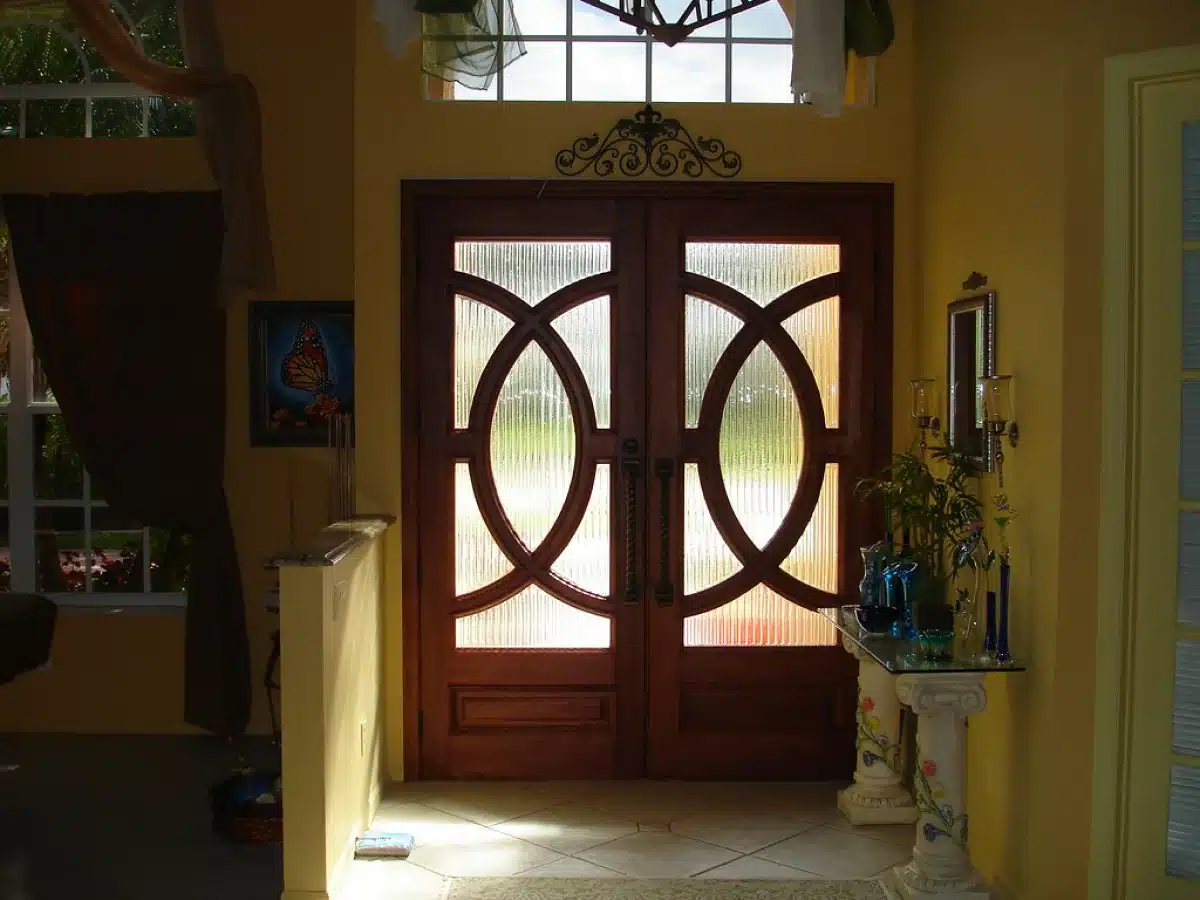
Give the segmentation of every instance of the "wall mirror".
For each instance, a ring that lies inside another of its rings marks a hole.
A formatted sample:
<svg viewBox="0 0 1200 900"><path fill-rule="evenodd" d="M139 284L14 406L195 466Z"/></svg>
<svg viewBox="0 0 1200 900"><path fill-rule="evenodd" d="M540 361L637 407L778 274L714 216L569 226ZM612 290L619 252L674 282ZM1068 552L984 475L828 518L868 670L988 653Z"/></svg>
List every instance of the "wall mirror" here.
<svg viewBox="0 0 1200 900"><path fill-rule="evenodd" d="M964 293L948 306L948 368L947 372L948 404L947 440L952 448L975 459L981 471L990 472L993 462L987 446L992 437L986 434L983 423L982 379L996 373L996 292L987 288L987 277L974 272L963 284Z"/></svg>

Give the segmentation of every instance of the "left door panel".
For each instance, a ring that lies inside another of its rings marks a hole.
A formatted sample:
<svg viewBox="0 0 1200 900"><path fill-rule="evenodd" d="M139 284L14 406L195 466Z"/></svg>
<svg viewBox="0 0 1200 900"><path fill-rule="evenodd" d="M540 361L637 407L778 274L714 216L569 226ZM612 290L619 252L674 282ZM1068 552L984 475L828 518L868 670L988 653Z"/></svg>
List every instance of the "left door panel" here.
<svg viewBox="0 0 1200 900"><path fill-rule="evenodd" d="M643 539L634 481L641 476L645 344L642 216L637 206L610 200L442 198L419 205L418 324L420 339L421 774L426 778L602 778L640 775L644 738L644 639L640 586L633 577Z"/></svg>

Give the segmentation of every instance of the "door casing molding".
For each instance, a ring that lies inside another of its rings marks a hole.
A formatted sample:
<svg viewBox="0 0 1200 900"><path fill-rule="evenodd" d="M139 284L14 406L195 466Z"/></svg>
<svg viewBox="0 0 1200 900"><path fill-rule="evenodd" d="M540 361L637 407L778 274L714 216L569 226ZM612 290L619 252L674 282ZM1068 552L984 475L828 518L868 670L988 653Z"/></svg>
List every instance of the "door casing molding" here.
<svg viewBox="0 0 1200 900"><path fill-rule="evenodd" d="M1177 80L1200 78L1200 46L1173 48L1107 58L1104 67L1104 236L1102 314L1101 445L1099 546L1099 584L1097 601L1096 686L1089 884L1089 900L1137 900L1129 893L1130 769L1133 709L1135 626L1134 572L1138 530L1136 497L1139 491L1136 458L1138 435L1134 432L1140 409L1138 313L1142 303L1138 275L1141 265L1139 215L1141 196L1138 143L1144 91Z"/></svg>

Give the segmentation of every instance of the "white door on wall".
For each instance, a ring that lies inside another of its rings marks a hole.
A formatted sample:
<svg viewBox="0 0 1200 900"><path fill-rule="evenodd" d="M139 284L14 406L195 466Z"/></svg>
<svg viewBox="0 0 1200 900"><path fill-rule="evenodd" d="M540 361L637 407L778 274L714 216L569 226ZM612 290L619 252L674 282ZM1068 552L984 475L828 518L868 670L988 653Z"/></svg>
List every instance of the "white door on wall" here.
<svg viewBox="0 0 1200 900"><path fill-rule="evenodd" d="M1130 357L1128 388L1130 393L1128 531L1130 601L1124 627L1128 631L1131 668L1127 688L1125 855L1117 875L1119 897L1175 900L1200 898L1200 63L1195 70L1144 81L1138 86L1131 138L1132 207Z"/></svg>

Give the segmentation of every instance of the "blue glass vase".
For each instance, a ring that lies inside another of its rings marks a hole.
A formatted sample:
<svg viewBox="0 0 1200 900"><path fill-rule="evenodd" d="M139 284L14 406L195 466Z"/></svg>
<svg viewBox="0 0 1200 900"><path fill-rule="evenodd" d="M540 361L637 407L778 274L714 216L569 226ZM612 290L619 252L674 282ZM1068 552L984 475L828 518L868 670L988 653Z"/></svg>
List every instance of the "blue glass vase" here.
<svg viewBox="0 0 1200 900"><path fill-rule="evenodd" d="M1010 583L1010 568L1007 562L1002 561L1000 567L1000 587L998 632L995 658L998 663L1008 663L1011 659L1009 644L1009 605Z"/></svg>
<svg viewBox="0 0 1200 900"><path fill-rule="evenodd" d="M986 657L994 658L997 647L997 599L995 591L988 591L986 595L986 626L983 650Z"/></svg>
<svg viewBox="0 0 1200 900"><path fill-rule="evenodd" d="M917 575L918 564L912 560L900 560L887 568L884 573L884 582L887 600L885 605L897 611L898 617L891 630L894 637L905 639L914 639L916 635L913 613L913 601L916 595L914 583Z"/></svg>
<svg viewBox="0 0 1200 900"><path fill-rule="evenodd" d="M883 573L885 557L882 545L878 543L870 546L860 548L863 564L863 575L859 585L860 605L865 608L872 608L883 604Z"/></svg>

